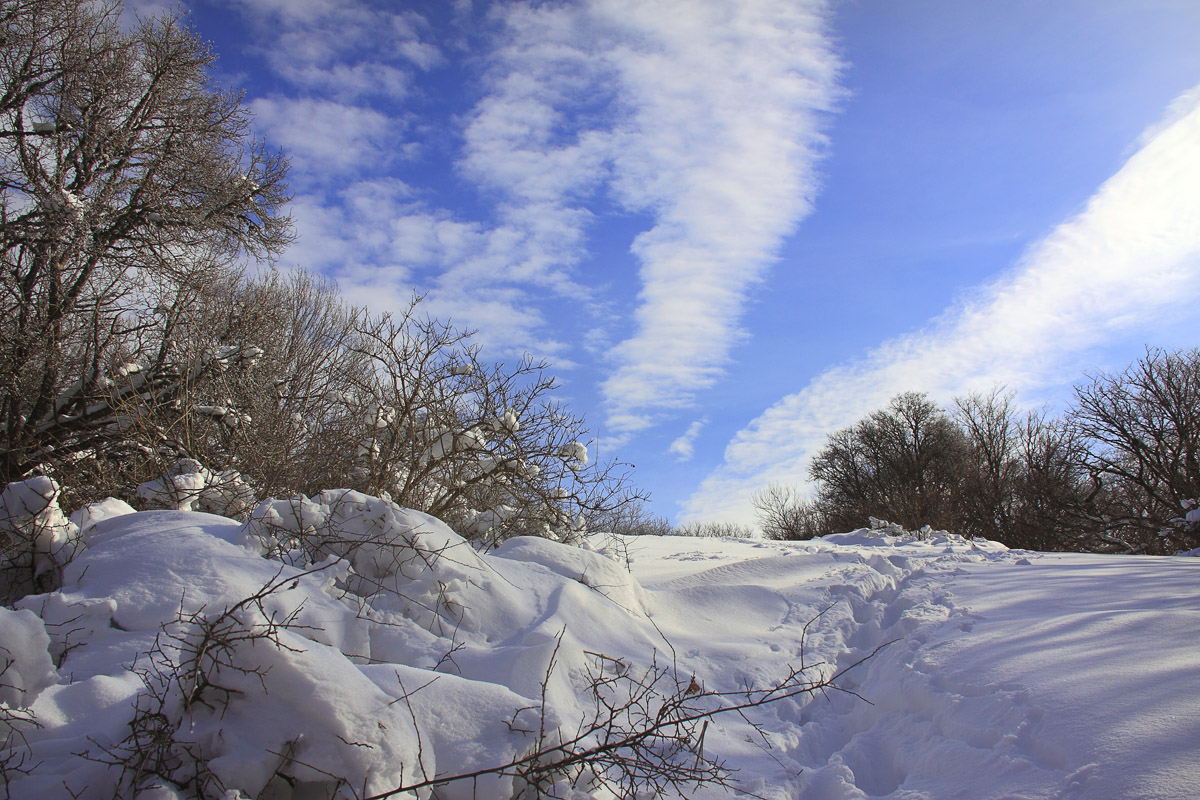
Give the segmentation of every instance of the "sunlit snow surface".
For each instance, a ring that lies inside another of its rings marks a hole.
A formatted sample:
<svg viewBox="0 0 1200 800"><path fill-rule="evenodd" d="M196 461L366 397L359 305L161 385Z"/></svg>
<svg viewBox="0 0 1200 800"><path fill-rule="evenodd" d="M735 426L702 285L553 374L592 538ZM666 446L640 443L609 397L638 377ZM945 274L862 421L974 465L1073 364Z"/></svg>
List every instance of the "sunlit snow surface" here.
<svg viewBox="0 0 1200 800"><path fill-rule="evenodd" d="M510 759L530 746L516 710L540 705L544 681L549 723L572 727L586 710L580 683L599 654L640 666L671 663L711 691L769 685L802 660L840 670L889 643L838 681L847 690L785 700L747 713L715 717L707 733L704 753L724 759L742 788L764 798L1194 798L1200 788L1200 559L1034 554L946 536L920 541L861 532L801 543L646 537L619 542L598 535L587 550L538 539L518 539L480 558L439 522L417 514L402 517L444 553L432 566L387 578L391 591L367 601L340 592L349 566L334 560L309 576L257 555L238 523L195 512L151 512L104 520L90 531L86 550L69 569L62 592L24 599L18 612L0 610L3 644L15 657L3 702L30 706L42 728L26 728L32 772L11 784L12 797L112 797L116 771L85 757L124 739L140 680L126 669L181 610L219 612L276 579L288 583L265 602L267 613L298 610L297 627L281 634L288 650L260 644L240 652L241 663L266 670L261 682L227 674L237 693L222 711L197 708L181 736L198 744L225 785L256 797L290 752L292 781L317 788L329 773L349 778L361 792L381 792L418 776L471 771ZM438 797L507 797L512 782L496 779L441 788ZM725 797L725 791L697 787L689 797ZM548 682L544 677L557 646L556 666Z"/></svg>

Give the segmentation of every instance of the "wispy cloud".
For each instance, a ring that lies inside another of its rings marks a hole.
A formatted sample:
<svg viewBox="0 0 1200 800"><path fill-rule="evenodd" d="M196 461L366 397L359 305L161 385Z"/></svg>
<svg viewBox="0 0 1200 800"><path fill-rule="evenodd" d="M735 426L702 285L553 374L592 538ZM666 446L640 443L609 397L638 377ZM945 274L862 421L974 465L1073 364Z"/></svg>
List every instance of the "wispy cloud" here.
<svg viewBox="0 0 1200 800"><path fill-rule="evenodd" d="M402 310L416 292L425 295L422 311L464 329L477 330L476 342L492 354L525 353L552 360L557 368L573 367L570 345L554 335L538 303L531 302L530 287L505 278L515 267L531 260L528 232L510 227L491 228L478 223L460 221L447 212L429 209L407 184L391 178L355 180L326 195L306 194L293 201L291 211L304 240L289 252L288 263L335 277L348 300L378 312Z"/></svg>
<svg viewBox="0 0 1200 800"><path fill-rule="evenodd" d="M390 197L368 213L343 206L348 185L373 179L370 169L406 152L405 134L422 126L417 111L402 111L403 99L435 90L421 76L448 61L421 16L357 0L230 0L264 33L260 53L294 92L279 91L253 103L262 130L294 154L298 169L299 260L326 264L350 289L394 282L389 274L368 275L369 259L352 264L337 254L336 240L430 293L430 304L453 309L487 334L498 323L508 349L535 349L569 358L566 346L546 327L545 302L575 302L593 343L625 336L604 354L610 375L603 385L609 432L628 435L681 406L720 376L741 333L739 322L748 292L763 277L783 239L812 205L825 118L836 100L838 63L825 30L828 0L637 0L583 0L565 3L503 2L456 15L454 25L485 18L487 24L473 31L478 99L462 117L456 170L483 203L473 220L409 198ZM629 245L640 266L640 291L632 318L609 325L603 311L630 312L606 305L592 276L580 275L597 215L613 209L651 222ZM389 215L369 230L357 220ZM379 96L402 101L390 108Z"/></svg>
<svg viewBox="0 0 1200 800"><path fill-rule="evenodd" d="M521 152L504 130L529 118L522 98L504 89L519 59L497 56L481 78L488 91L462 120L463 130L444 129L452 137L440 146L453 153L457 132L468 142L459 159L463 176L499 201L475 220L441 208L396 175L422 155L414 141L431 137L430 123L445 129L445 121L420 119L420 102L439 89L422 83L424 74L448 63L427 21L412 11L353 0L230 0L260 32L258 52L284 84L278 91L252 101L257 127L292 157L296 197L291 207L300 237L286 261L336 277L349 298L383 311L405 305L414 290L426 295L425 310L481 332L478 341L495 354L528 351L570 366L568 346L551 332L539 304L547 295L579 300L588 294L571 276L571 269L586 253L585 231L591 215L582 205L573 204L580 171L590 156L565 152ZM513 55L521 49L519 28L506 28L492 43L500 52ZM463 7L455 19L464 23L474 12ZM438 36L456 38L455 31L441 29Z"/></svg>
<svg viewBox="0 0 1200 800"><path fill-rule="evenodd" d="M1029 249L1008 275L946 312L926 330L886 342L860 362L844 365L822 374L802 390L780 400L739 433L726 448L724 465L707 478L685 506L689 515L749 518L748 493L771 480L805 483L808 459L823 445L827 434L851 423L901 390L923 390L939 401L999 382L1024 393L1067 382L1079 376L1081 357L1090 350L1194 305L1200 295L1200 93L1195 89L1171 107L1164 123L1151 128L1130 160L1090 198L1085 209Z"/></svg>
<svg viewBox="0 0 1200 800"><path fill-rule="evenodd" d="M632 116L620 135L616 168L618 192L627 206L655 214L656 225L636 238L632 249L640 261L642 285L634 335L616 347L611 355L619 367L603 386L613 429L630 432L649 426L660 411L688 405L694 393L718 379L734 345L744 338L738 323L747 294L765 274L784 238L810 209L818 184L814 169L821 152L823 124L836 99L838 63L825 32L824 3L621 4L608 9L638 31L618 62Z"/></svg>
<svg viewBox="0 0 1200 800"><path fill-rule="evenodd" d="M764 274L782 240L808 210L817 185L813 170L821 149L824 115L835 103L838 63L825 32L825 3L768 2L593 0L577 4L511 5L501 14L506 36L490 76L490 93L478 104L466 133L465 174L504 193L503 219L521 228L532 219L549 220L564 242L590 222L580 207L600 192L626 210L649 215L654 223L631 244L642 269L635 333L609 351L613 372L603 385L610 431L627 434L650 425L657 414L689 404L693 393L716 380L741 334L738 322L748 290Z"/></svg>
<svg viewBox="0 0 1200 800"><path fill-rule="evenodd" d="M695 443L701 431L709 421L706 417L692 422L684 433L669 445L668 452L676 456L678 461L687 461L693 458Z"/></svg>
<svg viewBox="0 0 1200 800"><path fill-rule="evenodd" d="M402 126L398 121L375 109L323 100L272 96L255 100L250 105L258 128L266 133L272 142L289 153L295 166L293 173L308 183L323 183L338 177L367 168L379 170L403 151Z"/></svg>
<svg viewBox="0 0 1200 800"><path fill-rule="evenodd" d="M315 92L343 100L366 97L389 97L400 100L408 93L411 81L407 71L411 68L428 69L442 62L445 57L424 35L428 28L423 18L414 12L352 0L228 0L230 5L240 8L262 35L259 50L275 73L303 92Z"/></svg>

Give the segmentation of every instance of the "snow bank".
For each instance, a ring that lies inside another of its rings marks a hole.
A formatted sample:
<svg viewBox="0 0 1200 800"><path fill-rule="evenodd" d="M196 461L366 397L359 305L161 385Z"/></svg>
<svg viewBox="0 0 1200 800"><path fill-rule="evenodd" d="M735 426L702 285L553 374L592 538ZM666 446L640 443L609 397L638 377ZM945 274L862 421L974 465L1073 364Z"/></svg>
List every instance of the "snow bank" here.
<svg viewBox="0 0 1200 800"><path fill-rule="evenodd" d="M631 577L606 556L549 542L513 541L503 555L483 556L439 520L357 492L336 491L314 497L263 502L244 523L203 513L166 510L127 514L120 507L106 506L87 512L89 547L65 569L61 591L27 597L0 618L0 632L16 653L6 703L31 711L40 726L24 729L33 773L14 777L18 796L52 796L72 791L98 797L131 792L129 773L109 764L153 751L156 771L181 783L200 766L201 781L256 796L274 792L344 796L385 791L439 775L452 775L505 763L526 754L538 737L576 728L586 712L579 684L595 660L573 636L610 649L629 637L654 653L644 594ZM512 774L439 788L438 797L508 796L517 791ZM136 735L150 720L165 728L171 746L161 753Z"/></svg>
<svg viewBox="0 0 1200 800"><path fill-rule="evenodd" d="M114 517L135 513L135 509L127 503L119 499L110 497L98 502L90 504L70 514L70 521L78 528L80 537L85 543L98 523Z"/></svg>
<svg viewBox="0 0 1200 800"><path fill-rule="evenodd" d="M32 543L34 552L43 556L53 554L77 537L78 529L64 514L58 503L61 490L56 481L44 476L39 476L24 481L8 483L0 495L0 536L10 541L22 540Z"/></svg>
<svg viewBox="0 0 1200 800"><path fill-rule="evenodd" d="M60 591L27 597L0 615L0 637L7 664L0 701L24 738L11 749L31 771L9 775L13 797L131 796L130 775L111 763L145 755L160 797L188 796L187 775L253 797L352 797L504 765L570 737L596 719L596 677L613 681L606 701L619 703L654 664L669 674L660 691L703 694L770 685L801 665L814 677L835 675L842 690L799 696L708 720L702 751L734 767L737 788L771 800L814 798L1188 798L1200 795L1194 745L1200 712L1200 657L1193 636L1200 607L1200 564L1195 559L1034 554L931 530L912 534L883 526L806 542L593 537L585 548L520 537L482 555L438 520L373 497L344 490L258 504L243 523L195 511L131 512L110 504L76 517L88 545L64 572ZM510 770L407 794L425 798L511 797L522 788ZM553 790L562 797L612 797L601 786L584 781ZM688 784L689 798L728 797L718 786Z"/></svg>
<svg viewBox="0 0 1200 800"><path fill-rule="evenodd" d="M1193 758L1200 717L1200 654L1193 637L1200 612L1200 564L1192 559L1032 553L936 532L916 536L866 529L806 542L746 542L648 537L630 543L632 570L659 609L656 619L689 668L720 686L756 680L802 658L840 671L871 655L838 681L855 695L837 692L762 709L756 732L739 720L723 718L709 730L708 744L740 768L745 790L776 800L806 797L843 799L939 800L943 798L1146 798L1180 800L1200 796L1200 769Z"/></svg>

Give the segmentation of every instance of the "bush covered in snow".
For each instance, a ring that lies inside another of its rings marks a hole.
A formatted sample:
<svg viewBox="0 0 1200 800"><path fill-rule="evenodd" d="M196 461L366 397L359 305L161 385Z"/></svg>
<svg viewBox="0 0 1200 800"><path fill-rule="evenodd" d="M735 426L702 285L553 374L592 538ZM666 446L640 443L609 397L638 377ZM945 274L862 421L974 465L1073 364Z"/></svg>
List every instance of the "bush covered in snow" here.
<svg viewBox="0 0 1200 800"><path fill-rule="evenodd" d="M214 284L179 313L193 317L185 324L176 319L167 352L179 351L180 361L151 368L126 359L103 375L74 381L62 390L55 413L86 404L88 415L73 418L71 433L19 468L57 476L76 505L114 495L145 508L175 508L242 517L265 495L314 494L331 485L343 485L445 518L462 533L494 545L515 534L578 540L593 519L608 519L643 500L624 465L589 460L584 422L551 400L556 384L545 364L525 359L513 366L483 363L467 335L419 315L416 303L397 317L375 317L344 305L332 287L302 275Z"/></svg>
<svg viewBox="0 0 1200 800"><path fill-rule="evenodd" d="M0 597L5 605L29 592L56 588L60 571L79 548L79 526L66 517L59 505L60 487L50 478L41 476L7 484L0 495Z"/></svg>
<svg viewBox="0 0 1200 800"><path fill-rule="evenodd" d="M934 531L904 531L890 523L802 543L654 537L640 539L618 560L600 538L575 547L536 537L514 537L486 554L430 516L350 489L260 503L243 522L185 510L133 512L114 502L92 507L79 527L86 547L63 571L60 590L25 597L0 617L0 796L130 798L432 798L554 797L605 800L659 797L854 797L904 794L1049 797L1078 785L1085 796L1133 796L1152 780L1165 797L1191 797L1200 777L1185 741L1196 704L1188 690L1200 666L1191 638L1196 565L1187 559L1035 554ZM1082 663L1093 679L1077 680Z"/></svg>
<svg viewBox="0 0 1200 800"><path fill-rule="evenodd" d="M144 483L137 487L137 494L151 508L164 508L182 511L201 511L233 518L243 517L256 502L255 492L237 471L227 470L215 473L207 469L194 459L181 459L160 478Z"/></svg>

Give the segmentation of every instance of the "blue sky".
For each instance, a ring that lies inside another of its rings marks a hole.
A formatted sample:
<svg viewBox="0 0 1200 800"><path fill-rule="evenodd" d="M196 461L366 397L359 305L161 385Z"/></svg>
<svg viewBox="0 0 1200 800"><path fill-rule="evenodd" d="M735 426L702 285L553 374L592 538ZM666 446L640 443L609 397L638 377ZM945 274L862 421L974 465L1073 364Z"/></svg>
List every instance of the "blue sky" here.
<svg viewBox="0 0 1200 800"><path fill-rule="evenodd" d="M292 156L298 242L280 263L333 275L350 298L379 310L401 308L414 290L426 293L429 311L478 332L488 357L505 361L528 351L554 362L565 400L599 432L599 456L633 462L660 515L750 521L749 493L769 481L803 483L808 459L830 431L851 423L901 390L924 390L940 401L1001 382L1026 405L1061 409L1083 372L1123 367L1147 345L1195 346L1200 322L1200 5L1192 0L843 0L591 0L587 2L368 2L364 0L192 0L184 7L219 55L220 79L244 88L261 133Z"/></svg>

